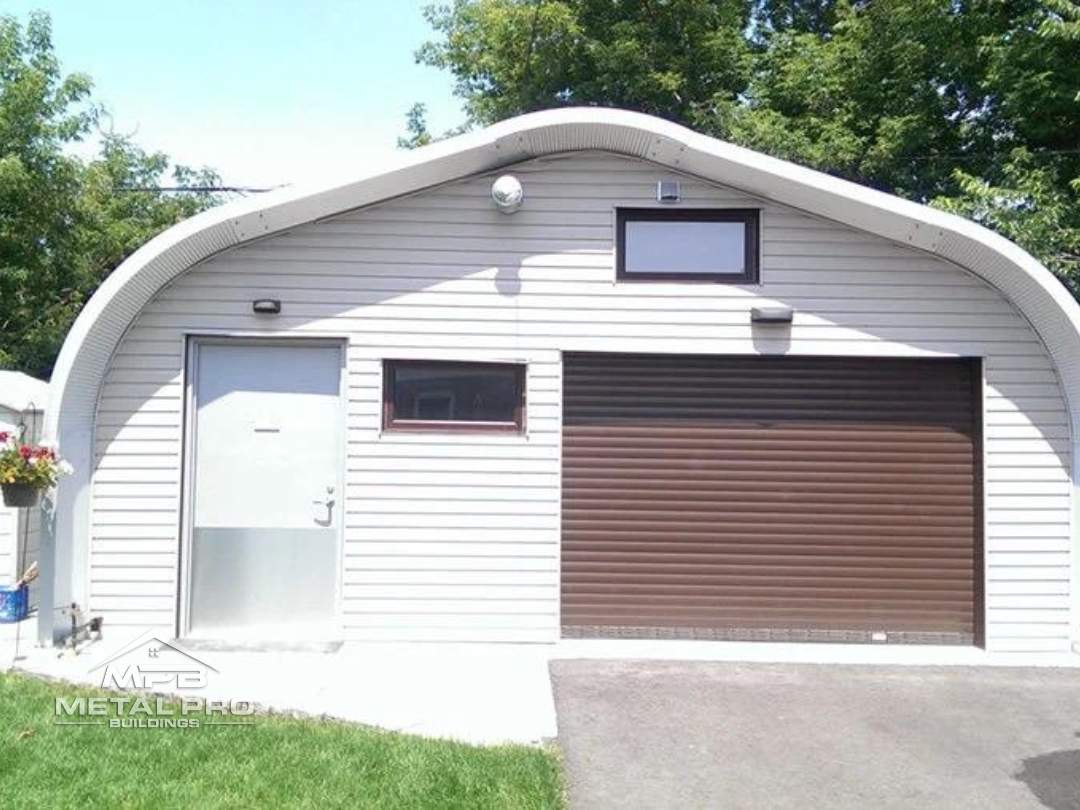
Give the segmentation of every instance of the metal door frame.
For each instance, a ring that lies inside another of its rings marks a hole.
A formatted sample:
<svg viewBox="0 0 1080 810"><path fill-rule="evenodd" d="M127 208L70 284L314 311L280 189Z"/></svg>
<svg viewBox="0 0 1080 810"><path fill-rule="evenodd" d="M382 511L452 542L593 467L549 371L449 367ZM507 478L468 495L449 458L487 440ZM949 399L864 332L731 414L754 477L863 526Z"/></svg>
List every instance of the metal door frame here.
<svg viewBox="0 0 1080 810"><path fill-rule="evenodd" d="M182 425L182 457L180 491L180 513L176 615L175 630L177 638L184 638L190 633L191 587L190 579L194 492L196 461L197 403L196 390L199 348L203 345L316 347L337 348L340 356L338 387L339 416L336 431L340 455L335 476L335 485L341 507L337 529L336 550L337 569L334 576L334 609L329 629L341 633L342 613L344 530L346 509L345 472L347 453L346 399L347 379L347 337L268 336L245 333L186 333L183 338L184 348L184 399Z"/></svg>

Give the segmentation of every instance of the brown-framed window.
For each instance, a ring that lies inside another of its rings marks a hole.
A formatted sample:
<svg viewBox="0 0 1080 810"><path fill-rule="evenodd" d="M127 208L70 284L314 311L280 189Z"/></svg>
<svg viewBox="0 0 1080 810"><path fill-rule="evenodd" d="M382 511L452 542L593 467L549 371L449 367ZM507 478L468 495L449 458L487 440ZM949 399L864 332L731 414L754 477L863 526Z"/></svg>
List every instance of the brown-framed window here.
<svg viewBox="0 0 1080 810"><path fill-rule="evenodd" d="M448 430L520 432L524 429L525 411L525 364L506 363L407 360L385 360L384 365L384 430Z"/></svg>
<svg viewBox="0 0 1080 810"><path fill-rule="evenodd" d="M619 208L616 212L616 278L621 281L703 281L738 284L757 283L759 276L759 211L755 209L697 209Z"/></svg>

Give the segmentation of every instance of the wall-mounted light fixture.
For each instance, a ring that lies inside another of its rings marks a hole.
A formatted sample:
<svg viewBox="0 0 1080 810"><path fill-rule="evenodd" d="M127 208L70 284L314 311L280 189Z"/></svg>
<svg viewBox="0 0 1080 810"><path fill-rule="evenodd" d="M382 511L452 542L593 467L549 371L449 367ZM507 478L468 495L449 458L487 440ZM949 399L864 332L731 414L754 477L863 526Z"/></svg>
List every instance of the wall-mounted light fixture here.
<svg viewBox="0 0 1080 810"><path fill-rule="evenodd" d="M753 307L751 311L751 319L752 323L770 324L790 324L793 320L793 308L785 306L774 306L770 307Z"/></svg>
<svg viewBox="0 0 1080 810"><path fill-rule="evenodd" d="M511 214L517 211L522 205L524 201L524 193L522 185L514 175L502 175L494 181L491 188L491 197L497 209L503 214Z"/></svg>
<svg viewBox="0 0 1080 810"><path fill-rule="evenodd" d="M257 299L252 302L252 311L258 314L279 314L281 311L281 301L277 299Z"/></svg>

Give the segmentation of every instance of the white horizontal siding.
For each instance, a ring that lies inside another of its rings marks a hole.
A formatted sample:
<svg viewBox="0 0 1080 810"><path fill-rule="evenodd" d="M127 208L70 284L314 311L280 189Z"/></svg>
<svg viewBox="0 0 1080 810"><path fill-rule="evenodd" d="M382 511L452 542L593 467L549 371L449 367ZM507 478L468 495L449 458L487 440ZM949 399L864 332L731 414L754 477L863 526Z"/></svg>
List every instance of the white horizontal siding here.
<svg viewBox="0 0 1080 810"><path fill-rule="evenodd" d="M0 586L11 586L19 574L15 572L18 564L18 510L4 506L0 502ZM19 415L7 408L0 406L0 431L7 432L14 429L18 421Z"/></svg>
<svg viewBox="0 0 1080 810"><path fill-rule="evenodd" d="M18 576L16 572L17 564L17 515L16 510L0 506L0 586L10 586Z"/></svg>
<svg viewBox="0 0 1080 810"><path fill-rule="evenodd" d="M190 331L287 332L348 336L347 446L343 573L343 622L348 638L551 641L558 635L560 352L571 350L879 356L984 356L988 643L996 650L1060 650L1068 647L1071 593L1070 430L1057 376L1043 345L1008 300L966 272L909 248L731 190L683 177L683 205L762 207L762 285L614 284L613 223L616 205L653 205L656 179L672 174L644 162L600 154L581 154L518 165L528 202L513 218L499 214L489 203L490 176L473 178L310 225L229 251L189 271L153 298L116 351L99 400L90 566L91 606L112 624L154 625L170 631L174 623L181 453L183 334ZM528 361L528 433L525 437L381 433L381 360L388 357ZM790 305L797 312L790 332L749 326L748 309L763 302ZM260 296L282 299L283 315L267 320L250 314L250 301Z"/></svg>

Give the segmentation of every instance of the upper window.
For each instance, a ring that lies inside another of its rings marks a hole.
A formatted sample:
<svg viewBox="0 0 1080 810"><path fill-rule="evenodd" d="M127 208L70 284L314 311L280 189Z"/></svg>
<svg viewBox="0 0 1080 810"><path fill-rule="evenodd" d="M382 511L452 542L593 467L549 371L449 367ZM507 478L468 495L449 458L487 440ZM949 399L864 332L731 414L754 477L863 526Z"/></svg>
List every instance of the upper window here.
<svg viewBox="0 0 1080 810"><path fill-rule="evenodd" d="M758 279L758 232L759 212L753 209L617 209L617 278L621 280L695 280L734 283L755 283Z"/></svg>
<svg viewBox="0 0 1080 810"><path fill-rule="evenodd" d="M385 363L384 398L384 427L399 429L450 429L520 431L524 424L524 365L520 364L393 360Z"/></svg>

